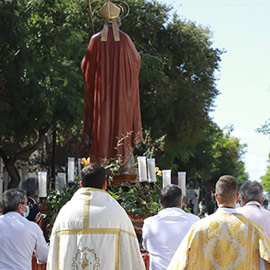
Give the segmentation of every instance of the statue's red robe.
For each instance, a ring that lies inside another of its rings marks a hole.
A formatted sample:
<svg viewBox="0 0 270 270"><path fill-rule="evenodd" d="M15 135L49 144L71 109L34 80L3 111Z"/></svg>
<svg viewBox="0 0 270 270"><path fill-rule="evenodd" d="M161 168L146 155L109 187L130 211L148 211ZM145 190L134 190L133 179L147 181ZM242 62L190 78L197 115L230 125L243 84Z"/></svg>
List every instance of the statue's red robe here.
<svg viewBox="0 0 270 270"><path fill-rule="evenodd" d="M141 60L140 56L128 35L120 31L120 41L115 43L112 30L110 27L107 42L101 42L101 34L100 32L92 36L85 56L82 61L81 65L85 86L84 115L84 120L83 135L90 137L90 156L92 160L101 161L116 157L117 153L115 148L117 144L118 138L126 136L128 132L133 132L130 136L124 140L122 145L118 149L121 156L121 165L125 165L130 157L136 144L140 142L142 138L142 131L140 107L139 96L139 86L138 79Z"/></svg>

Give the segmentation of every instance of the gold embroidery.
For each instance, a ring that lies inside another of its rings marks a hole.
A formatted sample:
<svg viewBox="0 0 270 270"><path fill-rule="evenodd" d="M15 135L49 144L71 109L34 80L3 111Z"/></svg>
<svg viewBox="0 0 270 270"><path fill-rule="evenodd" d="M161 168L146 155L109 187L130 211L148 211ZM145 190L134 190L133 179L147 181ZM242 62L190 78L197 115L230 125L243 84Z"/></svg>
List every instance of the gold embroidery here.
<svg viewBox="0 0 270 270"><path fill-rule="evenodd" d="M100 192L107 193L104 189L100 189L91 187L92 188L88 187L86 187L82 188L82 189L87 192L93 191L97 191Z"/></svg>
<svg viewBox="0 0 270 270"><path fill-rule="evenodd" d="M199 232L199 250L200 248L199 253L199 259L202 263L200 265L200 269L203 270L204 261L203 263L204 257L203 247L204 239L203 232L201 229Z"/></svg>
<svg viewBox="0 0 270 270"><path fill-rule="evenodd" d="M75 228L73 229L66 229L55 231L54 234L58 234L62 235L69 234L111 234L124 233L135 238L136 238L136 235L132 233L122 229L101 228Z"/></svg>
<svg viewBox="0 0 270 270"><path fill-rule="evenodd" d="M96 254L95 250L94 249L90 249L86 247L85 247L81 249L78 249L72 261L72 270L99 270L100 268L100 259Z"/></svg>
<svg viewBox="0 0 270 270"><path fill-rule="evenodd" d="M84 228L88 228L89 227L89 223L90 207L90 198L91 192L90 190L86 190L86 195L85 193L86 198L84 202L84 208L83 212L84 210L83 217L83 226Z"/></svg>
<svg viewBox="0 0 270 270"><path fill-rule="evenodd" d="M119 270L119 254L120 256L119 252L120 246L119 240L120 242L120 233L118 232L116 236L116 253L115 257L116 255L115 262L115 269L118 270Z"/></svg>
<svg viewBox="0 0 270 270"><path fill-rule="evenodd" d="M270 239L265 239L259 228L252 224L240 214L220 213L216 213L202 221L194 224L188 236L182 242L180 246L172 260L168 269L173 270L180 269L199 270L197 269L212 270L214 269L225 270L229 269L240 270L246 269L251 270L259 270L259 257L265 258L266 261L270 261L269 256L270 258ZM266 262L266 270L269 264ZM225 221L220 223L219 220Z"/></svg>
<svg viewBox="0 0 270 270"><path fill-rule="evenodd" d="M57 270L60 270L60 237L59 235L57 239L58 245L58 251L57 266Z"/></svg>
<svg viewBox="0 0 270 270"><path fill-rule="evenodd" d="M250 248L252 245L252 238L251 240L252 234L252 228L250 224L248 226L248 232L247 247L247 262L246 264L247 268L245 269L249 270L250 264L250 257L251 253L250 255L251 248Z"/></svg>

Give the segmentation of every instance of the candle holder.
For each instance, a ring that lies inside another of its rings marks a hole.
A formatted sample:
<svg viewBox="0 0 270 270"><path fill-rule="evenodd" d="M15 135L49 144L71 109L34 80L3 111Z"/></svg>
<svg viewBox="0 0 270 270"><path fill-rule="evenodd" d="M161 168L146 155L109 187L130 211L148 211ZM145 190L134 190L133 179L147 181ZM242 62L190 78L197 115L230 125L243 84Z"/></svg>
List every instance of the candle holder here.
<svg viewBox="0 0 270 270"><path fill-rule="evenodd" d="M156 169L155 162L155 158L148 158L147 160L147 164L148 178L148 182L151 183L157 182L156 175Z"/></svg>
<svg viewBox="0 0 270 270"><path fill-rule="evenodd" d="M148 181L147 176L147 170L146 157L142 156L140 156L137 158L138 162L138 168L139 178L139 182L143 182Z"/></svg>
<svg viewBox="0 0 270 270"><path fill-rule="evenodd" d="M171 184L171 170L162 170L162 188L163 188L168 185Z"/></svg>
<svg viewBox="0 0 270 270"><path fill-rule="evenodd" d="M74 185L74 182L68 182L67 184L71 189Z"/></svg>
<svg viewBox="0 0 270 270"><path fill-rule="evenodd" d="M141 181L139 182L140 186L144 187L143 188L147 186L149 183L148 181Z"/></svg>

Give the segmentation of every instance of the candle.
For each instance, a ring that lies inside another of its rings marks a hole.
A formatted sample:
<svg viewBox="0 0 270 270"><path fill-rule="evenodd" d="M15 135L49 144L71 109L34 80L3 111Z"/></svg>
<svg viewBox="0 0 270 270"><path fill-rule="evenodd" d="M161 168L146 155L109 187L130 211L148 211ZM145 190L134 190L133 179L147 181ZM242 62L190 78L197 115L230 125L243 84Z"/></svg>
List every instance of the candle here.
<svg viewBox="0 0 270 270"><path fill-rule="evenodd" d="M186 172L182 171L183 172L178 172L178 186L181 188L182 192L182 196L183 198L186 194Z"/></svg>
<svg viewBox="0 0 270 270"><path fill-rule="evenodd" d="M148 181L149 183L153 183L157 181L156 178L155 160L155 158L151 158L147 159L148 177Z"/></svg>
<svg viewBox="0 0 270 270"><path fill-rule="evenodd" d="M81 164L82 158L78 158L78 176L81 181Z"/></svg>
<svg viewBox="0 0 270 270"><path fill-rule="evenodd" d="M68 183L74 183L74 176L75 162L75 158L73 157L68 157Z"/></svg>
<svg viewBox="0 0 270 270"><path fill-rule="evenodd" d="M38 176L39 190L39 198L46 198L47 196L47 172L38 172Z"/></svg>
<svg viewBox="0 0 270 270"><path fill-rule="evenodd" d="M58 173L57 176L58 174L57 183L56 190L59 190L57 191L62 192L63 188L66 184L66 173Z"/></svg>
<svg viewBox="0 0 270 270"><path fill-rule="evenodd" d="M147 172L146 161L146 157L141 156L141 157L136 158L138 159L138 166L139 178L139 182L143 182L147 181Z"/></svg>
<svg viewBox="0 0 270 270"><path fill-rule="evenodd" d="M167 185L171 184L171 170L162 170L163 186L163 188Z"/></svg>

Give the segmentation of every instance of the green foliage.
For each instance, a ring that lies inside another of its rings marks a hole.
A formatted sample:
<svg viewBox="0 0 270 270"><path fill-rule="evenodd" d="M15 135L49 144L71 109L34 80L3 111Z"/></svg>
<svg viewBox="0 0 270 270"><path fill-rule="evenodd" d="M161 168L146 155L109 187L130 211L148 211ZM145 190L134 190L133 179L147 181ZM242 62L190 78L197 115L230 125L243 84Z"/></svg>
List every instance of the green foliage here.
<svg viewBox="0 0 270 270"><path fill-rule="evenodd" d="M27 160L30 154L38 148L45 139L46 134L57 127L65 132L75 124L79 125L82 118L83 106L83 85L79 63L86 49L81 45L87 34L87 28L86 21L88 17L87 11L80 1L69 1L65 0L57 1L46 0L42 1L0 1L0 35L1 39L0 46L0 112L2 120L0 124L0 154L12 179L10 187L15 187L18 182L12 183L16 174L15 161L20 160Z"/></svg>
<svg viewBox="0 0 270 270"><path fill-rule="evenodd" d="M211 34L208 28L197 26L193 22L181 20L175 15L170 19L170 8L156 1L138 0L129 0L130 15L122 21L121 30L127 33L134 42L142 58L140 74L140 99L142 120L144 129L151 130L152 143L145 139L139 147L139 152L151 157L158 154L155 149L164 150L162 145L166 140L166 155L160 162L159 166L171 168L175 172L179 169L186 169L190 175L204 179L214 177L232 166L230 171L240 171L239 176L244 175L243 164L237 162L237 150L242 151L237 141L222 141L212 130L208 114L218 93L215 83L215 75L222 51L213 47ZM92 34L87 1L74 0L40 1L0 1L0 112L1 116L0 131L0 155L6 164L12 158L13 165L19 159L27 159L51 129L57 129L58 137L66 138L66 132L81 126L84 87L80 67L80 62L84 55L90 38ZM95 30L100 31L102 27L102 21L95 12L94 17ZM95 10L105 1L97 0L92 3ZM227 155L232 162L222 161ZM214 148L215 140L219 141ZM208 137L214 135L213 139Z"/></svg>
<svg viewBox="0 0 270 270"><path fill-rule="evenodd" d="M52 127L59 125L69 127L78 121L78 115L82 115L83 84L79 70L78 59L82 57L84 51L81 45L85 34L85 29L79 30L83 26L79 25L74 29L73 24L79 22L77 18L80 13L79 1L60 1L54 3L50 1L5 1L1 2L0 30L4 40L1 44L0 64L0 72L4 82L1 90L7 99L1 101L1 113L3 120L0 126L1 134L8 138L13 138L12 143L17 142L25 144L36 138L38 130L45 126Z"/></svg>
<svg viewBox="0 0 270 270"><path fill-rule="evenodd" d="M270 119L268 119L261 127L256 129L256 131L263 134L264 135L269 135L270 133Z"/></svg>
<svg viewBox="0 0 270 270"><path fill-rule="evenodd" d="M159 204L160 192L160 180L156 183L151 184L145 183L147 184L135 183L137 184L126 183L122 184L119 188L113 187L108 191L111 196L116 199L125 210L135 215L141 215L150 216L156 214L161 208Z"/></svg>
<svg viewBox="0 0 270 270"><path fill-rule="evenodd" d="M151 136L151 131L150 129L148 130L143 130L143 137L141 142L137 145L136 146L134 150L134 155L137 156L145 156L148 158L153 158L163 154L165 150L165 139L166 135L164 135L159 138L157 138L153 139Z"/></svg>
<svg viewBox="0 0 270 270"><path fill-rule="evenodd" d="M265 191L268 192L270 192L270 154L269 157L267 169L266 174L263 176L261 178L262 181L261 182Z"/></svg>
<svg viewBox="0 0 270 270"><path fill-rule="evenodd" d="M197 144L190 146L184 146L181 152L178 150L177 146L173 149L175 158L169 161L175 165L170 168L174 168L174 174L178 171L183 170L188 172L188 177L191 181L193 179L202 183L209 179L213 187L220 175L230 174L236 177L239 184L248 179L248 175L245 171L244 165L242 158L245 153L246 145L240 143L238 139L231 136L232 127L226 130L221 130L214 122L209 122L208 128L203 130L201 141ZM168 159L164 161L168 163Z"/></svg>
<svg viewBox="0 0 270 270"><path fill-rule="evenodd" d="M61 193L58 192L54 190L50 190L48 193L46 204L48 207L47 211L45 211L45 213L49 218L49 224L53 225L56 218L60 210L72 197L74 193L78 190L80 186L78 181L75 181L73 185L69 186L70 185L66 185Z"/></svg>

